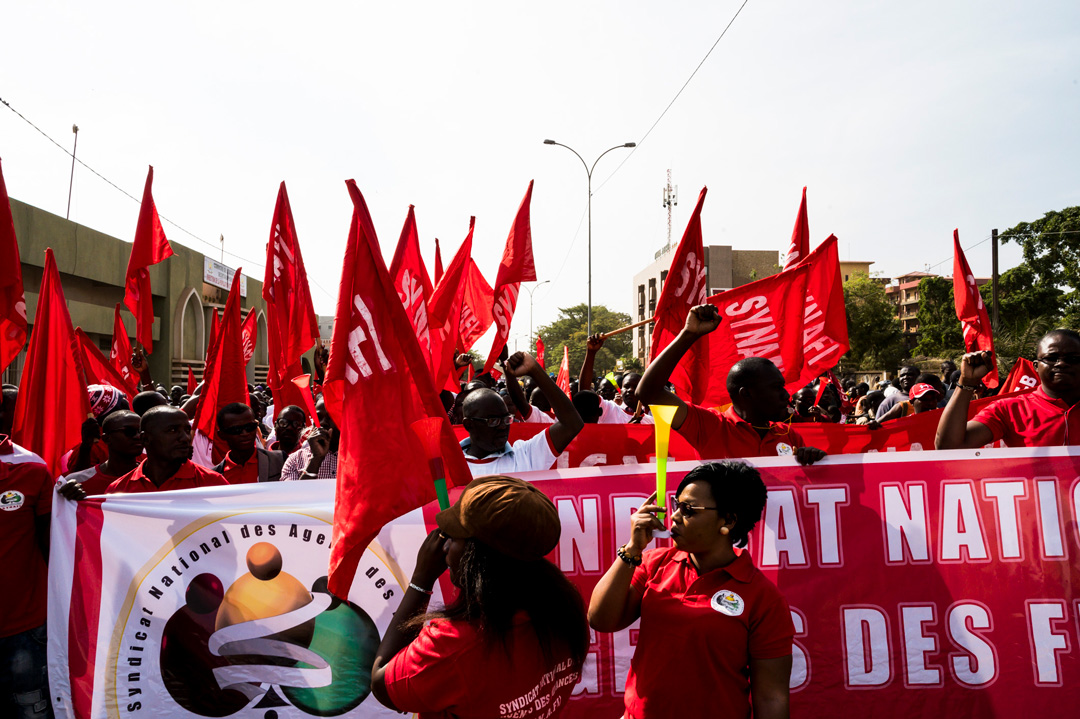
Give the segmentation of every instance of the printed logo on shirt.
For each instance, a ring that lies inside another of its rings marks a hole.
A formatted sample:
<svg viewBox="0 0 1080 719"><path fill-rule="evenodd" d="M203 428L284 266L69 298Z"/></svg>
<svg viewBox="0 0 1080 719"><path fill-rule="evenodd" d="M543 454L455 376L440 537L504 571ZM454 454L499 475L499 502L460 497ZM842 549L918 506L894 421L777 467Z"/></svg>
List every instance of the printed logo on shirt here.
<svg viewBox="0 0 1080 719"><path fill-rule="evenodd" d="M720 590L711 598L711 607L716 611L726 615L734 617L739 616L743 613L745 606L744 600L737 594L729 590Z"/></svg>
<svg viewBox="0 0 1080 719"><path fill-rule="evenodd" d="M13 490L9 490L0 495L0 508L4 511L13 511L22 507L25 501L25 496L20 492Z"/></svg>
<svg viewBox="0 0 1080 719"><path fill-rule="evenodd" d="M778 456L791 456L794 450L792 446L786 443L781 442L777 444L776 448Z"/></svg>

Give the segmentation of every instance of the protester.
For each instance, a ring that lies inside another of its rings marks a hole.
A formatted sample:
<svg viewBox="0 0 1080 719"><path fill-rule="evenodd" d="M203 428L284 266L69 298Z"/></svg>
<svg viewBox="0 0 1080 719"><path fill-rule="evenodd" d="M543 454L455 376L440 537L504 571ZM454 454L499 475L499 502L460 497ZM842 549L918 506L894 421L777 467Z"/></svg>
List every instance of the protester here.
<svg viewBox="0 0 1080 719"><path fill-rule="evenodd" d="M556 548L562 528L553 502L529 483L507 476L490 476L473 480L452 506L436 515L437 530L430 533L420 548L411 581L377 651L371 678L372 693L385 706L398 712L417 712L423 717L489 717L510 716L532 719L557 716L567 705L588 652L589 634L583 601L572 583L545 556ZM449 568L451 581L458 589L457 597L442 611L424 613L436 581Z"/></svg>
<svg viewBox="0 0 1080 719"><path fill-rule="evenodd" d="M463 425L470 435L460 443L466 459L474 476L490 474L505 474L548 469L583 427L583 422L570 400L547 375L530 354L518 352L508 358L504 365L508 377L530 376L553 407L557 421L530 439L520 440L511 445L508 441L512 415L508 413L501 397L492 390L484 388L471 391L463 403Z"/></svg>
<svg viewBox="0 0 1080 719"><path fill-rule="evenodd" d="M18 395L18 387L13 385L5 384L2 387L2 400L0 400L0 435L9 436L12 434L12 428Z"/></svg>
<svg viewBox="0 0 1080 719"><path fill-rule="evenodd" d="M910 365L902 365L897 374L896 386L892 392L886 389L885 396L885 400L878 409L879 415L886 413L895 405L901 402L909 400L909 391L919 380L920 371L917 367Z"/></svg>
<svg viewBox="0 0 1080 719"><path fill-rule="evenodd" d="M280 451L267 450L256 445L258 426L259 424L251 407L240 403L230 403L218 411L216 418L218 434L222 436L229 448L226 458L214 467L213 471L222 474L229 484L240 484L260 482L279 481L285 459Z"/></svg>
<svg viewBox="0 0 1080 719"><path fill-rule="evenodd" d="M860 399L856 407L856 412L854 416L855 424L863 425L868 424L875 419L876 412L885 398L883 392L879 390L872 390Z"/></svg>
<svg viewBox="0 0 1080 719"><path fill-rule="evenodd" d="M728 462L702 464L685 475L672 499L670 511L673 547L645 551L655 531L665 529L656 514L666 508L652 495L631 519L631 539L617 550L617 557L593 590L588 615L593 630L616 633L640 618L638 637L623 696L628 718L676 715L690 717L724 716L763 719L788 718L794 628L787 603L775 585L753 565L749 551L740 551L766 505L767 490L757 470L745 463Z"/></svg>
<svg viewBox="0 0 1080 719"><path fill-rule="evenodd" d="M936 410L943 393L939 389L928 383L918 383L909 390L910 400L898 403L875 420L868 424L871 429L880 428L881 423L928 411Z"/></svg>
<svg viewBox="0 0 1080 719"><path fill-rule="evenodd" d="M8 589L3 592L0 601L0 716L27 719L51 717L50 694L47 679L46 632L47 582L47 563L49 551L49 530L53 485L52 475L40 457L12 442L6 433L0 436L0 494L3 498L0 514L0 561L3 565ZM14 403L8 404L8 388L4 387L4 400L0 408L0 427L11 428Z"/></svg>
<svg viewBox="0 0 1080 719"><path fill-rule="evenodd" d="M535 401L531 403L527 402L524 388L513 377L506 385L506 392L511 403L506 408L512 413L516 413L515 422L547 424L554 424L557 420L547 412L541 410ZM549 406L540 388L535 388L532 396L545 406Z"/></svg>
<svg viewBox="0 0 1080 719"><path fill-rule="evenodd" d="M80 500L87 496L103 494L114 481L134 470L143 457L143 447L140 432L140 416L129 410L118 410L110 414L103 422L101 436L102 440L108 449L108 459L93 467L69 474L64 477L65 482L59 487L59 494L67 499Z"/></svg>
<svg viewBox="0 0 1080 719"><path fill-rule="evenodd" d="M224 485L228 484L224 477L191 461L193 449L190 423L185 413L179 409L164 405L149 409L141 418L140 435L147 457L138 467L115 481L107 488L106 493L136 493L175 490Z"/></svg>
<svg viewBox="0 0 1080 719"><path fill-rule="evenodd" d="M645 424L653 424L653 419L644 409L638 414L638 402L636 391L641 376L635 373L630 373L624 377L622 386L623 404L619 405L609 399L601 397L601 407L602 413L598 424L628 424L637 416L639 422ZM586 353L578 377L578 388L592 386L595 357L606 341L602 334L595 334L587 338Z"/></svg>
<svg viewBox="0 0 1080 719"><path fill-rule="evenodd" d="M993 401L968 422L968 410L972 397L981 381L992 369L993 358L990 352L976 352L963 355L961 362L959 382L943 413L937 429L935 444L937 449L975 448L1000 440L1010 447L1060 446L1080 444L1080 411L1076 408L1080 399L1080 333L1070 329L1056 329L1043 336L1036 346L1036 370L1042 384L1033 391Z"/></svg>
<svg viewBox="0 0 1080 719"><path fill-rule="evenodd" d="M951 387L952 377L953 373L957 371L957 365L951 360L946 360L941 363L940 370L941 378L947 390Z"/></svg>
<svg viewBox="0 0 1080 719"><path fill-rule="evenodd" d="M286 459L280 475L281 481L291 481L313 479L333 479L337 477L338 455L340 439L340 431L327 411L321 395L316 403L316 413L320 426L309 433L306 442Z"/></svg>
<svg viewBox="0 0 1080 719"><path fill-rule="evenodd" d="M820 409L815 404L817 393L817 388L813 385L808 385L799 389L793 397L793 412L791 418L792 423L818 422L823 421L820 415Z"/></svg>
<svg viewBox="0 0 1080 719"><path fill-rule="evenodd" d="M169 393L169 401L172 406L179 407L182 405L182 398L185 393L184 388L178 385L171 386Z"/></svg>
<svg viewBox="0 0 1080 719"><path fill-rule="evenodd" d="M81 430L81 443L63 455L61 462L61 470L64 474L90 468L106 460L109 456L107 447L101 440L102 423L112 412L129 409L127 397L122 391L112 386L94 384L87 387L89 402L92 415L84 421Z"/></svg>
<svg viewBox="0 0 1080 719"><path fill-rule="evenodd" d="M147 411L154 407L167 405L168 403L164 397L155 391L144 391L136 394L131 403L131 409L137 414L141 416L145 415Z"/></svg>
<svg viewBox="0 0 1080 719"><path fill-rule="evenodd" d="M590 390L583 390L574 395L572 402L579 415L585 424L598 424L602 420L603 414L603 400L598 393Z"/></svg>
<svg viewBox="0 0 1080 719"><path fill-rule="evenodd" d="M279 451L286 458L299 448L301 431L307 426L307 416L303 409L295 405L289 405L282 410L274 424L274 440L270 445L269 449Z"/></svg>
<svg viewBox="0 0 1080 719"><path fill-rule="evenodd" d="M800 464L811 464L827 456L822 450L806 446L797 432L784 422L788 417L789 396L783 376L773 363L763 358L747 358L736 363L727 376L727 389L733 404L721 414L687 403L664 387L682 357L699 338L715 330L721 322L716 306L709 304L695 306L688 314L684 328L648 367L637 388L637 395L644 403L673 405L677 407L671 426L686 438L703 458L712 459L774 455L794 455Z"/></svg>

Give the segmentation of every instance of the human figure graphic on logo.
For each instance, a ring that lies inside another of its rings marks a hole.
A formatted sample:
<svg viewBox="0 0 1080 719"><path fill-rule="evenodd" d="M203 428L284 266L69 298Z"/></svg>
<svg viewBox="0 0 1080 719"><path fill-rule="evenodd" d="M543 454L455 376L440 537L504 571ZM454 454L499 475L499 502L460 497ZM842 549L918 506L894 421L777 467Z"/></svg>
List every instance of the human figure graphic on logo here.
<svg viewBox="0 0 1080 719"><path fill-rule="evenodd" d="M218 577L206 572L195 577L186 588L185 605L168 620L161 642L161 677L172 698L189 712L210 717L227 717L247 707L295 706L314 716L339 716L358 706L370 692L370 669L380 638L373 620L358 606L338 599L327 593L325 576L315 581L310 589L283 569L282 553L269 541L252 544L245 557L249 571L226 589Z"/></svg>

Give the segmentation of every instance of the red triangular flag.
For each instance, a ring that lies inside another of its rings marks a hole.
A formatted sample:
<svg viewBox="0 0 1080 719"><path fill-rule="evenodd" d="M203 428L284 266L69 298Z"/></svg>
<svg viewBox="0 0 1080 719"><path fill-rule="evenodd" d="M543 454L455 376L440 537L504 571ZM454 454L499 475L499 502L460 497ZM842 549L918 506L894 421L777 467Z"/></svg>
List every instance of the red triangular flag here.
<svg viewBox="0 0 1080 719"><path fill-rule="evenodd" d="M444 272L439 242L438 238L436 238L435 243L436 247L435 252L434 275L434 282L436 286L439 283Z"/></svg>
<svg viewBox="0 0 1080 719"><path fill-rule="evenodd" d="M656 307L650 361L672 342L682 329L691 308L705 303L707 294L707 281L700 216L707 190L704 186L678 246ZM710 337L706 336L699 339L681 359L670 378L679 395L694 404L701 404L710 381Z"/></svg>
<svg viewBox="0 0 1080 719"><path fill-rule="evenodd" d="M152 352L153 319L152 294L148 268L173 255L173 251L164 233L152 196L153 166L148 172L134 240L125 278L125 292L124 303L135 316L137 341L142 344L147 354Z"/></svg>
<svg viewBox="0 0 1080 719"><path fill-rule="evenodd" d="M206 373L206 368L205 363L208 363L211 352L217 340L219 329L219 313L216 307L212 309L211 321L204 366L204 378Z"/></svg>
<svg viewBox="0 0 1080 719"><path fill-rule="evenodd" d="M222 445L216 441L216 417L219 410L233 402L248 404L247 382L241 335L240 284L241 268L236 269L215 340L208 353L204 376L204 384L193 422L193 428L199 430L214 443L214 463L223 459Z"/></svg>
<svg viewBox="0 0 1080 719"><path fill-rule="evenodd" d="M530 210L533 181L530 181L527 191L518 210L513 224L507 239L495 284L493 312L497 333L484 367L484 372L490 372L509 339L511 324L515 309L521 282L536 281L531 239Z"/></svg>
<svg viewBox="0 0 1080 719"><path fill-rule="evenodd" d="M435 389L414 333L389 278L365 201L352 180L346 182L355 207L344 261L329 365L324 385L324 400L341 433L333 535L329 574L329 590L338 597L348 596L357 565L364 551L385 523L436 498L427 457L410 424L429 416L442 418L441 448L448 486L467 484L472 478Z"/></svg>
<svg viewBox="0 0 1080 719"><path fill-rule="evenodd" d="M241 326L241 338L243 350L243 359L245 367L254 355L258 335L257 318L255 310L252 307L249 311Z"/></svg>
<svg viewBox="0 0 1080 719"><path fill-rule="evenodd" d="M279 412L287 406L302 403L302 397L291 382L292 378L302 374L301 356L313 346L319 336L318 323L313 307L309 285L285 185L283 181L279 188L267 249L266 269L262 294L266 304L267 340L269 367L267 380L275 396L275 411Z"/></svg>
<svg viewBox="0 0 1080 719"><path fill-rule="evenodd" d="M807 280L804 308L803 355L803 369L791 390L793 391L812 382L825 371L834 367L849 347L846 311L837 247L838 241L834 234L827 239L805 258L804 262L811 265Z"/></svg>
<svg viewBox="0 0 1080 719"><path fill-rule="evenodd" d="M118 303L114 309L114 328L110 351L110 362L115 369L124 379L127 384L137 387L139 380L131 364L132 349L130 341L120 310L122 305Z"/></svg>
<svg viewBox="0 0 1080 719"><path fill-rule="evenodd" d="M428 310L428 301L431 297L433 289L420 253L418 234L415 221L414 206L410 204L408 212L389 271L390 277L423 350L430 355L432 350Z"/></svg>
<svg viewBox="0 0 1080 719"><path fill-rule="evenodd" d="M137 392L137 387L125 379L104 356L94 343L80 328L76 328L75 332L77 344L81 351L80 360L85 373L86 384L97 384L108 385L124 392L130 401Z"/></svg>
<svg viewBox="0 0 1080 719"><path fill-rule="evenodd" d="M4 370L18 355L26 341L28 326L20 257L9 199L1 167L0 168L0 373Z"/></svg>
<svg viewBox="0 0 1080 719"><path fill-rule="evenodd" d="M1033 389L1041 386L1041 380L1033 363L1028 359L1021 357L1016 360L999 393L1001 395L1013 392Z"/></svg>
<svg viewBox="0 0 1080 719"><path fill-rule="evenodd" d="M432 378L436 387L442 387L452 373L454 353L459 344L460 325L467 270L472 246L475 218L470 218L469 232L465 240L454 256L444 275L432 295L428 309L431 326L431 345L432 349L429 366Z"/></svg>
<svg viewBox="0 0 1080 719"><path fill-rule="evenodd" d="M311 390L311 374L304 374L292 379L291 382L299 391L302 401L298 406L304 409L315 428L322 427L317 414L315 400Z"/></svg>
<svg viewBox="0 0 1080 719"><path fill-rule="evenodd" d="M710 354L711 380L702 402L694 403L707 407L719 407L730 402L726 387L727 374L737 361L751 357L763 357L773 361L788 382L795 381L802 369L803 325L807 277L812 265L804 263L792 269L727 291L708 298L708 302L717 306L722 320L719 328L710 334Z"/></svg>
<svg viewBox="0 0 1080 719"><path fill-rule="evenodd" d="M73 350L77 344L53 253L51 248L45 250L45 263L30 341L16 405L13 427L13 441L40 455L55 476L61 476L61 455L81 442L81 425L90 412L85 379L78 358Z"/></svg>
<svg viewBox="0 0 1080 719"><path fill-rule="evenodd" d="M987 351L991 353L991 371L981 380L987 388L998 387L999 379L994 352L992 330L987 310L960 244L957 228L954 232L954 275L953 279L956 314L962 325L966 352Z"/></svg>
<svg viewBox="0 0 1080 719"><path fill-rule="evenodd" d="M545 346L541 336L537 334L536 341L536 359L541 368L546 368L545 361Z"/></svg>
<svg viewBox="0 0 1080 719"><path fill-rule="evenodd" d="M192 368L189 364L187 367L188 378L187 379L187 390L186 392L189 396L194 394L197 387L197 382Z"/></svg>
<svg viewBox="0 0 1080 719"><path fill-rule="evenodd" d="M564 352L563 357L556 379L556 386L570 397L570 381L569 358L568 346L564 345Z"/></svg>
<svg viewBox="0 0 1080 719"><path fill-rule="evenodd" d="M789 270L804 260L809 252L809 232L806 199L806 186L802 191L802 198L796 222L793 231L790 244L785 256L783 270Z"/></svg>
<svg viewBox="0 0 1080 719"><path fill-rule="evenodd" d="M480 271L474 260L470 257L468 263L468 273L465 285L461 314L459 347L461 352L467 352L482 335L489 329L493 322L492 308L494 299L494 292Z"/></svg>

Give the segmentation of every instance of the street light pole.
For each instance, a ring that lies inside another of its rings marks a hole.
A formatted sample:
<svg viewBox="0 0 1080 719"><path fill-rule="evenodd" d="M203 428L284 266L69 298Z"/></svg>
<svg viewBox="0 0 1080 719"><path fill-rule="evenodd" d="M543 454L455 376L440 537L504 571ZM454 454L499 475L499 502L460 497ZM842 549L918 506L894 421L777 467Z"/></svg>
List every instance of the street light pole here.
<svg viewBox="0 0 1080 719"><path fill-rule="evenodd" d="M612 147L600 154L590 167L578 152L566 145L550 139L545 139L543 144L560 146L569 150L579 158L586 170L588 182L588 294L587 317L587 336L591 336L591 310L592 306L591 297L591 202L592 195L591 182L593 171L600 158L613 150L621 148L635 148L637 143L629 142Z"/></svg>
<svg viewBox="0 0 1080 719"><path fill-rule="evenodd" d="M551 282L550 280L546 280L535 285L531 288L525 288L529 291L530 297L530 326L529 339L531 344L531 348L536 346L533 331L533 293L538 287Z"/></svg>

